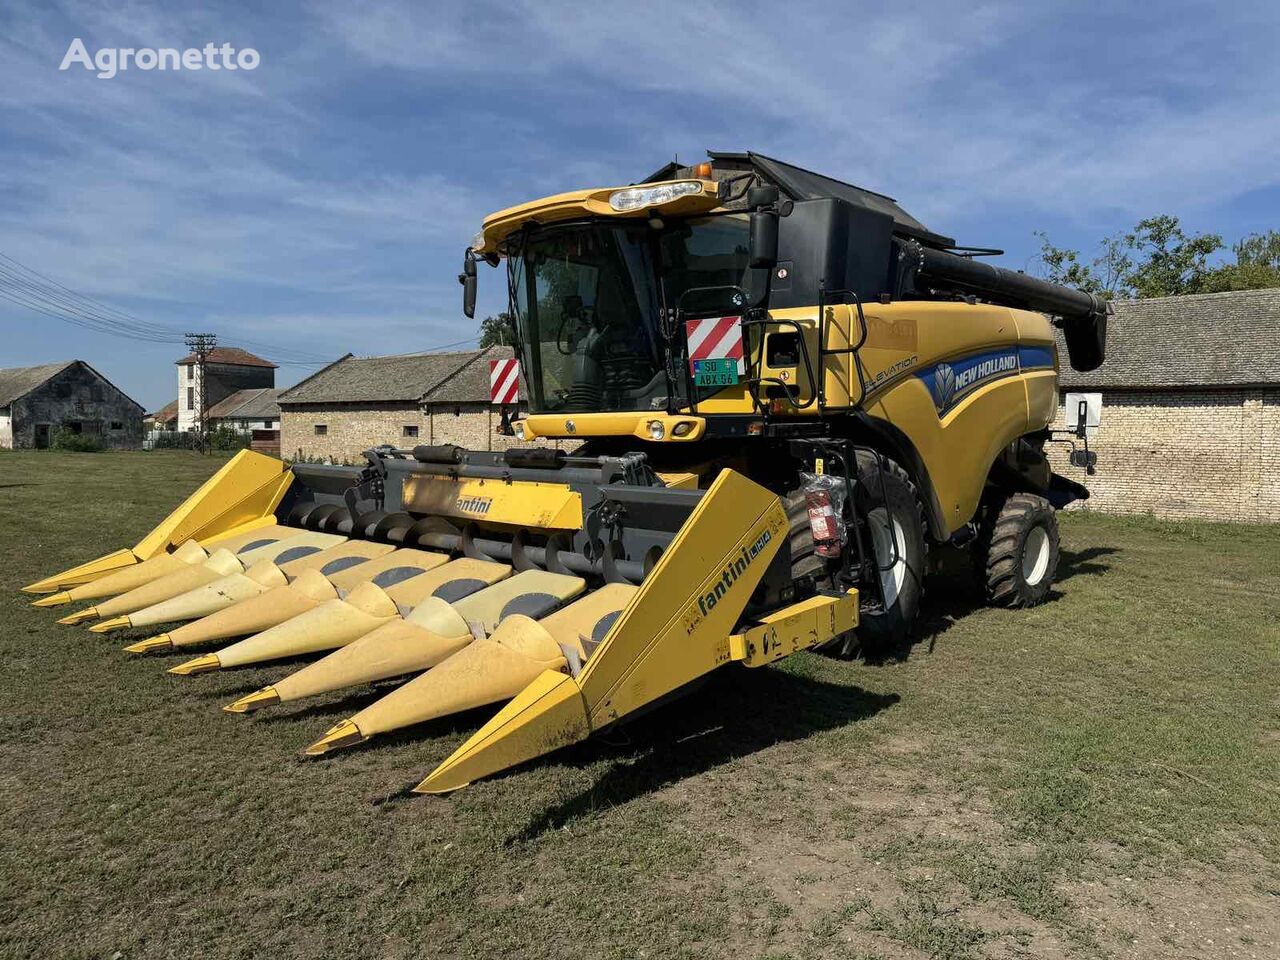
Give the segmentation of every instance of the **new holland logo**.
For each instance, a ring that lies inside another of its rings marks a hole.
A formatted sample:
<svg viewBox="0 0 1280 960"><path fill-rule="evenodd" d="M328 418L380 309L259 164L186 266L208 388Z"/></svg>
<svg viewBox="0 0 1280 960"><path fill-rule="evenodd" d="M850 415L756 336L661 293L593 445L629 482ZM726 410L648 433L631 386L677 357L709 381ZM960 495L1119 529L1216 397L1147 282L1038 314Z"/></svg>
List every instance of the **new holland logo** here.
<svg viewBox="0 0 1280 960"><path fill-rule="evenodd" d="M934 392L936 404L941 410L949 406L956 392L956 377L954 369L948 363L940 363L937 367L934 374Z"/></svg>
<svg viewBox="0 0 1280 960"><path fill-rule="evenodd" d="M459 497L455 503L456 509L461 512L482 515L487 514L492 504L492 498L476 496Z"/></svg>
<svg viewBox="0 0 1280 960"><path fill-rule="evenodd" d="M931 370L922 371L919 375L928 389L940 414L947 411L969 392L985 382L1018 373L1019 361L1015 350L997 352L980 354L935 365Z"/></svg>
<svg viewBox="0 0 1280 960"><path fill-rule="evenodd" d="M772 533L765 529L753 543L741 549L741 554L725 566L719 579L705 596L700 596L698 600L699 609L704 616L708 614L735 584L739 578L747 569L765 546L771 542Z"/></svg>

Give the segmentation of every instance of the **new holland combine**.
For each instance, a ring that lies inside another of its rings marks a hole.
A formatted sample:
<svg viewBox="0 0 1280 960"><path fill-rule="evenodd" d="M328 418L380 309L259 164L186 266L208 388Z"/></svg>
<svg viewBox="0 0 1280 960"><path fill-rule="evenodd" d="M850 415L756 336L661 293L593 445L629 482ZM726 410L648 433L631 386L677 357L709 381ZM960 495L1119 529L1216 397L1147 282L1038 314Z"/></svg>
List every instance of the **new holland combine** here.
<svg viewBox="0 0 1280 960"><path fill-rule="evenodd" d="M224 708L234 714L395 677L406 682L321 735L305 752L319 755L460 710L503 703L494 716L419 785L420 792L446 792L588 737L681 693L710 671L735 663L755 668L807 648L854 656L908 637L921 601L928 549L959 548L972 553L978 588L994 603L1025 607L1045 599L1059 558L1055 511L1088 491L1051 470L1045 452L1057 406L1056 323L1076 369L1091 370L1104 360L1107 305L1095 297L983 263L986 254L930 231L889 198L756 154L714 153L694 167L667 166L637 185L569 192L491 214L463 258L464 313L473 316L481 264L504 270L527 414L513 426L522 443L498 453L439 446L370 449L363 467L283 463L248 452L237 455L140 543L27 586L39 606L68 608L62 623L94 622L92 631L147 630L127 651L190 653L171 673L185 676L311 654L315 661ZM1073 451L1072 464L1093 467L1088 450Z"/></svg>

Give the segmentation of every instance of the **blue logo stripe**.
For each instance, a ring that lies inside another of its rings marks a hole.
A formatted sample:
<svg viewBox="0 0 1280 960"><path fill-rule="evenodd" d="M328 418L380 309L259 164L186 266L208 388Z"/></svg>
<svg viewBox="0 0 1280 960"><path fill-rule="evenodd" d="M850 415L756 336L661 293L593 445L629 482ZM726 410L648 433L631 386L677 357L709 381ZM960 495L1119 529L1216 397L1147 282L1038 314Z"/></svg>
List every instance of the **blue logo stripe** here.
<svg viewBox="0 0 1280 960"><path fill-rule="evenodd" d="M996 379L1018 374L1021 368L1019 347L1011 346L1005 348L973 354L937 364L916 374L930 393L940 416L953 407L965 396L981 385ZM1035 357L1042 360L1041 354L1037 353Z"/></svg>
<svg viewBox="0 0 1280 960"><path fill-rule="evenodd" d="M1035 346L1020 346L1018 351L1020 366L1025 369L1053 368L1056 353L1052 348Z"/></svg>

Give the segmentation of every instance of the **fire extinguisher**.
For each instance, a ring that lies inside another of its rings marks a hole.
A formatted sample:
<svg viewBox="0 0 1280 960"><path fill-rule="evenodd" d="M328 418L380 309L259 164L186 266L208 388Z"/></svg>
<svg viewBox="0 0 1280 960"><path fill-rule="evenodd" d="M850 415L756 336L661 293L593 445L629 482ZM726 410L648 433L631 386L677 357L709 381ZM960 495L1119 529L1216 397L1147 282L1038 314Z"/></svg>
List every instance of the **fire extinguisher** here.
<svg viewBox="0 0 1280 960"><path fill-rule="evenodd" d="M839 557L843 549L842 524L834 508L829 490L821 486L816 486L808 489L805 494L811 532L817 555L827 558Z"/></svg>

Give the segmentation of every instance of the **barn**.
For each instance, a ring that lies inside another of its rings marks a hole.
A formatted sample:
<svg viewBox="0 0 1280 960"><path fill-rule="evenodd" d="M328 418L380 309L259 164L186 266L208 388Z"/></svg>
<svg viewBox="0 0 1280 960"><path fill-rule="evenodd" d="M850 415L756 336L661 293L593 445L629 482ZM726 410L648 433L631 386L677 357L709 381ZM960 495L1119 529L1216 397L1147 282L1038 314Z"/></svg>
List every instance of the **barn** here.
<svg viewBox="0 0 1280 960"><path fill-rule="evenodd" d="M1280 288L1116 302L1109 326L1107 360L1098 370L1081 374L1064 365L1060 380L1062 405L1056 427L1066 427L1068 394L1095 394L1101 401L1101 418L1090 447L1099 457L1096 475L1085 478L1080 470L1065 465L1066 449L1055 449L1057 470L1087 482L1093 495L1080 508L1117 513L1148 513L1160 517L1262 522L1280 522L1280 310Z"/></svg>
<svg viewBox="0 0 1280 960"><path fill-rule="evenodd" d="M84 360L70 360L36 366L0 369L0 448L50 448L60 431L89 436L103 447L114 449L135 449L141 446L144 408L124 393Z"/></svg>
<svg viewBox="0 0 1280 960"><path fill-rule="evenodd" d="M498 433L502 413L489 403L489 361L512 356L512 348L497 346L479 350L368 357L346 356L287 390L277 398L281 411L281 449L285 456L360 463L362 451L377 445L455 444L481 450L502 449L514 441Z"/></svg>

